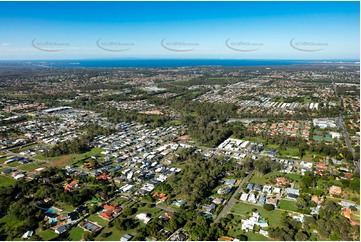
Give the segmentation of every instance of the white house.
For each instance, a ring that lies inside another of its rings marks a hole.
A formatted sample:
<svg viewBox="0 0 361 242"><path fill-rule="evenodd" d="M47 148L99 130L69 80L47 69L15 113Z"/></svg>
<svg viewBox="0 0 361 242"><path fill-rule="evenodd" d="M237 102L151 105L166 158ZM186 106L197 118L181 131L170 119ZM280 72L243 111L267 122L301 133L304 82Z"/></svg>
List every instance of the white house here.
<svg viewBox="0 0 361 242"><path fill-rule="evenodd" d="M249 194L247 193L242 193L242 194L240 198L241 201L247 201Z"/></svg>
<svg viewBox="0 0 361 242"><path fill-rule="evenodd" d="M137 214L136 217L138 219L142 221L146 224L151 220L151 216L150 218L147 213L139 213L141 214Z"/></svg>

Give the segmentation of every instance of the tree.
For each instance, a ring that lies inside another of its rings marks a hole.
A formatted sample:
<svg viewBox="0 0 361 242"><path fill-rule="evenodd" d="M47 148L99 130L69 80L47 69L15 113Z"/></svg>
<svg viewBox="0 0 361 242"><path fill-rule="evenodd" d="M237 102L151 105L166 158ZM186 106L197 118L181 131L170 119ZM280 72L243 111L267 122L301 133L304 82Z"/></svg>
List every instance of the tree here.
<svg viewBox="0 0 361 242"><path fill-rule="evenodd" d="M309 239L308 235L304 232L303 231L299 231L295 236L295 239L298 241L307 241Z"/></svg>
<svg viewBox="0 0 361 242"><path fill-rule="evenodd" d="M270 211L274 210L274 205L270 204L264 204L263 207L266 211Z"/></svg>
<svg viewBox="0 0 361 242"><path fill-rule="evenodd" d="M93 205L89 206L89 213L92 214L96 213L99 209L100 208L96 205Z"/></svg>
<svg viewBox="0 0 361 242"><path fill-rule="evenodd" d="M136 208L132 208L128 207L124 209L122 213L123 213L123 215L127 217L135 213L136 213L137 209Z"/></svg>
<svg viewBox="0 0 361 242"><path fill-rule="evenodd" d="M82 239L86 241L90 241L94 240L94 233L88 232L87 232L83 234Z"/></svg>
<svg viewBox="0 0 361 242"><path fill-rule="evenodd" d="M237 239L241 241L248 241L248 237L246 235L242 234L241 234L237 236Z"/></svg>

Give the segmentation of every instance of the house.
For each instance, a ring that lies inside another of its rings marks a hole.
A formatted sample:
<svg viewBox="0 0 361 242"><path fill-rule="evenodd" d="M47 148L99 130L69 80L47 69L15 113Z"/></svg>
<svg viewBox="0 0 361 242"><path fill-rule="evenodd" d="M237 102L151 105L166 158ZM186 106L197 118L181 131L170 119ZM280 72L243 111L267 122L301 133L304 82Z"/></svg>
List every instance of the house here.
<svg viewBox="0 0 361 242"><path fill-rule="evenodd" d="M257 201L255 194L250 194L248 198L248 202L252 203L256 203Z"/></svg>
<svg viewBox="0 0 361 242"><path fill-rule="evenodd" d="M168 239L170 241L185 241L189 238L188 237L183 231L179 230L178 230L172 234Z"/></svg>
<svg viewBox="0 0 361 242"><path fill-rule="evenodd" d="M168 221L172 217L174 213L169 211L166 212L162 215L159 216L159 220L160 219L164 221Z"/></svg>
<svg viewBox="0 0 361 242"><path fill-rule="evenodd" d="M7 169L1 172L1 174L6 175L7 175L13 172L13 170L14 169L10 168L8 169Z"/></svg>
<svg viewBox="0 0 361 242"><path fill-rule="evenodd" d="M99 180L105 180L105 181L110 179L110 178L106 173L102 173L101 175L96 176L96 179Z"/></svg>
<svg viewBox="0 0 361 242"><path fill-rule="evenodd" d="M104 219L108 220L112 220L116 214L120 212L120 209L119 209L117 204L111 205L105 204L103 207L103 212L100 212L99 215L101 217Z"/></svg>
<svg viewBox="0 0 361 242"><path fill-rule="evenodd" d="M351 179L353 176L353 174L351 173L345 173L344 176L345 179Z"/></svg>
<svg viewBox="0 0 361 242"><path fill-rule="evenodd" d="M287 198L294 199L295 199L299 196L300 192L298 189L288 188L285 189L287 194Z"/></svg>
<svg viewBox="0 0 361 242"><path fill-rule="evenodd" d="M311 207L310 210L311 210L310 214L313 215L318 215L319 213L319 211L321 207L321 205L316 206L318 207Z"/></svg>
<svg viewBox="0 0 361 242"><path fill-rule="evenodd" d="M240 198L241 201L247 201L248 199L249 194L247 193L242 193L241 197Z"/></svg>
<svg viewBox="0 0 361 242"><path fill-rule="evenodd" d="M334 185L330 187L329 192L330 195L340 195L342 191L341 187L337 186L334 186Z"/></svg>
<svg viewBox="0 0 361 242"><path fill-rule="evenodd" d="M213 199L212 203L213 201L213 203L218 205L222 203L223 201L223 199L221 198L217 198Z"/></svg>
<svg viewBox="0 0 361 242"><path fill-rule="evenodd" d="M54 233L60 234L64 233L70 225L69 224L65 224L65 225L60 226L54 230L56 232Z"/></svg>
<svg viewBox="0 0 361 242"><path fill-rule="evenodd" d="M303 223L304 219L304 214L299 214L301 215L294 215L292 218L298 222Z"/></svg>
<svg viewBox="0 0 361 242"><path fill-rule="evenodd" d="M122 236L124 237L121 237L120 241L130 241L133 237L133 236L129 234L125 234L125 235Z"/></svg>
<svg viewBox="0 0 361 242"><path fill-rule="evenodd" d="M337 204L341 205L343 207L350 208L350 206L352 206L356 207L356 209L360 210L360 206L355 203L351 202L343 201L343 200Z"/></svg>
<svg viewBox="0 0 361 242"><path fill-rule="evenodd" d="M250 191L253 190L253 186L255 186L253 184L249 183L246 188L246 190Z"/></svg>
<svg viewBox="0 0 361 242"><path fill-rule="evenodd" d="M287 185L288 183L287 179L284 177L277 177L276 180L277 185Z"/></svg>
<svg viewBox="0 0 361 242"><path fill-rule="evenodd" d="M270 204L274 206L275 207L277 207L279 200L280 199L273 198L269 198L266 200L266 204Z"/></svg>
<svg viewBox="0 0 361 242"><path fill-rule="evenodd" d="M212 203L213 204L207 205L202 205L202 208L204 212L209 214L213 214L214 211L216 207L216 205Z"/></svg>
<svg viewBox="0 0 361 242"><path fill-rule="evenodd" d="M184 205L185 203L185 201L183 200L176 200L178 201L174 201L173 204L178 207L180 207Z"/></svg>
<svg viewBox="0 0 361 242"><path fill-rule="evenodd" d="M320 204L321 202L317 196L313 195L311 198L311 201L315 202L316 204Z"/></svg>
<svg viewBox="0 0 361 242"><path fill-rule="evenodd" d="M226 185L227 186L222 186L222 187L218 189L217 194L223 195L227 194L231 191L231 187Z"/></svg>
<svg viewBox="0 0 361 242"><path fill-rule="evenodd" d="M16 181L17 180L21 178L24 178L25 176L25 174L21 173L18 174L13 177Z"/></svg>
<svg viewBox="0 0 361 242"><path fill-rule="evenodd" d="M326 165L322 163L318 163L317 165L316 163L316 169L318 170L327 171L327 169L328 169Z"/></svg>
<svg viewBox="0 0 361 242"><path fill-rule="evenodd" d="M282 190L281 188L274 188L272 192L275 194L281 194Z"/></svg>
<svg viewBox="0 0 361 242"><path fill-rule="evenodd" d="M33 232L34 231L30 230L26 232L22 235L22 237L20 238L26 239L30 238L33 234Z"/></svg>
<svg viewBox="0 0 361 242"><path fill-rule="evenodd" d="M259 205L264 205L266 202L266 196L260 196L258 202Z"/></svg>
<svg viewBox="0 0 361 242"><path fill-rule="evenodd" d="M139 213L141 214L137 214L136 217L138 219L142 221L143 221L143 223L147 224L151 219L150 215L149 217L147 213Z"/></svg>
<svg viewBox="0 0 361 242"><path fill-rule="evenodd" d="M225 184L230 185L228 186L232 186L236 183L236 179L227 179L226 181L225 179Z"/></svg>
<svg viewBox="0 0 361 242"><path fill-rule="evenodd" d="M257 225L261 227L262 228L268 227L268 223L264 221L260 220L260 214L255 212L253 212L251 217L245 220L242 219L241 221L242 225L242 230L247 230L245 231L253 230L254 226Z"/></svg>
<svg viewBox="0 0 361 242"><path fill-rule="evenodd" d="M255 190L260 192L261 190L262 192L262 186L258 184L255 184L253 188Z"/></svg>
<svg viewBox="0 0 361 242"><path fill-rule="evenodd" d="M75 180L71 181L68 185L67 183L64 187L64 191L66 192L71 191L77 187L78 186L78 182Z"/></svg>
<svg viewBox="0 0 361 242"><path fill-rule="evenodd" d="M272 186L270 185L264 185L262 191L263 192L267 194L270 194L272 191Z"/></svg>
<svg viewBox="0 0 361 242"><path fill-rule="evenodd" d="M75 223L80 217L78 212L77 211L73 211L73 212L67 214L68 222L69 223Z"/></svg>
<svg viewBox="0 0 361 242"><path fill-rule="evenodd" d="M344 217L348 218L349 220L351 217L351 210L349 208L345 208L343 212Z"/></svg>

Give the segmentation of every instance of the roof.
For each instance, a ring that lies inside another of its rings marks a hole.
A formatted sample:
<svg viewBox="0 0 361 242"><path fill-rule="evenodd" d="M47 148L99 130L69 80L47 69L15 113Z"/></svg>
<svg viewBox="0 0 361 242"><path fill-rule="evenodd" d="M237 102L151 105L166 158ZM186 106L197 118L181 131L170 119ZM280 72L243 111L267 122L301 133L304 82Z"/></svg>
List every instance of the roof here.
<svg viewBox="0 0 361 242"><path fill-rule="evenodd" d="M288 194L292 194L299 195L300 193L301 192L297 189L290 188L286 188L287 195Z"/></svg>
<svg viewBox="0 0 361 242"><path fill-rule="evenodd" d="M311 197L311 201L313 201L318 204L321 202L318 198L318 197L314 195L314 196Z"/></svg>
<svg viewBox="0 0 361 242"><path fill-rule="evenodd" d="M334 186L334 185L330 187L329 192L331 195L337 195L341 194L342 190L341 187L337 186Z"/></svg>
<svg viewBox="0 0 361 242"><path fill-rule="evenodd" d="M121 237L120 241L128 241L132 239L133 237L133 236L129 234L125 234L125 235L122 236L124 237Z"/></svg>
<svg viewBox="0 0 361 242"><path fill-rule="evenodd" d="M276 181L278 184L283 184L281 185L287 184L287 179L284 177L278 177L277 176Z"/></svg>
<svg viewBox="0 0 361 242"><path fill-rule="evenodd" d="M346 218L351 218L351 210L349 208L345 208L344 213L343 213Z"/></svg>

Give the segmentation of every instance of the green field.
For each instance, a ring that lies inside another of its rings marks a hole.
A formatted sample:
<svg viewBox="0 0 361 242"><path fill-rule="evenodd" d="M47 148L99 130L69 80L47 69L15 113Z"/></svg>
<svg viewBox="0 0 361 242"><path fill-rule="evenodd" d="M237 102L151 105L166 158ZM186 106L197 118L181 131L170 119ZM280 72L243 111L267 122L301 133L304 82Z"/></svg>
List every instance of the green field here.
<svg viewBox="0 0 361 242"><path fill-rule="evenodd" d="M5 175L0 175L0 187L6 186L10 186L15 184L16 182L16 180L10 177L4 176Z"/></svg>
<svg viewBox="0 0 361 242"><path fill-rule="evenodd" d="M44 231L40 230L37 230L36 233L45 241L49 241L54 239L59 235L57 234L51 230L49 229L48 229Z"/></svg>
<svg viewBox="0 0 361 242"><path fill-rule="evenodd" d="M69 231L69 236L68 238L73 241L79 241L81 240L83 235L86 232L83 229L77 226L75 227Z"/></svg>
<svg viewBox="0 0 361 242"><path fill-rule="evenodd" d="M280 200L278 207L281 209L293 211L297 211L297 206L296 202L285 200Z"/></svg>
<svg viewBox="0 0 361 242"><path fill-rule="evenodd" d="M234 205L230 211L232 213L244 216L248 213L252 212L253 208L257 209L257 213L258 211L262 217L262 218L270 220L269 221L269 226L276 226L281 224L282 211L279 210L267 211L261 206L260 206L238 202Z"/></svg>

